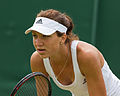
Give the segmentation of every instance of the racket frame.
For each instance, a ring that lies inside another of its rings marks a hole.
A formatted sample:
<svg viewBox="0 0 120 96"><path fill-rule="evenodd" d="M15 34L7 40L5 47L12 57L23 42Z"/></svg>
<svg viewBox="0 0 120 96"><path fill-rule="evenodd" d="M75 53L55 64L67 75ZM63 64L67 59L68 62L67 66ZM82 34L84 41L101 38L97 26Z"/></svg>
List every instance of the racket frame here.
<svg viewBox="0 0 120 96"><path fill-rule="evenodd" d="M48 96L52 96L51 95L52 90L51 92L52 89L50 81L47 76L46 77L43 73L39 72L33 72L27 75L18 82L11 93L11 95L9 96L15 96L16 93L23 84L30 79L36 76L41 76L45 78L48 84L48 90L49 88L48 92Z"/></svg>

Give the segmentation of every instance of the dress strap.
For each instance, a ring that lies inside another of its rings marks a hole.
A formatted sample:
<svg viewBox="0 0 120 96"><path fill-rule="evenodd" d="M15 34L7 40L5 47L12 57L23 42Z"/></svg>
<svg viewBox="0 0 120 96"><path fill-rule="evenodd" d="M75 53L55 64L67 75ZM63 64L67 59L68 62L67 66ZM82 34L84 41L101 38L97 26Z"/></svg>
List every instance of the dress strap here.
<svg viewBox="0 0 120 96"><path fill-rule="evenodd" d="M78 64L77 55L77 46L79 42L78 40L74 40L71 45L72 58L74 71L75 75L75 81L77 79L78 75L78 74L82 76L83 76L80 71ZM77 76L76 77L76 75L77 75Z"/></svg>
<svg viewBox="0 0 120 96"><path fill-rule="evenodd" d="M45 58L44 60L43 58L44 65L47 72L50 76L51 77L53 77L54 76L53 71L50 64L49 59L50 58Z"/></svg>

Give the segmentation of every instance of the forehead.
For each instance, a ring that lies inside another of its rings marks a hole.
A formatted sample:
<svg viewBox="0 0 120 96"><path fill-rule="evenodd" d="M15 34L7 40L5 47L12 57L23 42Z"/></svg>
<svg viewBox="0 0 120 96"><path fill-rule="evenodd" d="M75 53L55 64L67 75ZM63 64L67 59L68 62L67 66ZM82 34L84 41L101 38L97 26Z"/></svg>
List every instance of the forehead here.
<svg viewBox="0 0 120 96"><path fill-rule="evenodd" d="M42 34L36 31L32 30L32 32L31 30L32 34L45 35L43 34ZM52 35L46 35L49 36L58 35L55 33L57 32L53 33Z"/></svg>

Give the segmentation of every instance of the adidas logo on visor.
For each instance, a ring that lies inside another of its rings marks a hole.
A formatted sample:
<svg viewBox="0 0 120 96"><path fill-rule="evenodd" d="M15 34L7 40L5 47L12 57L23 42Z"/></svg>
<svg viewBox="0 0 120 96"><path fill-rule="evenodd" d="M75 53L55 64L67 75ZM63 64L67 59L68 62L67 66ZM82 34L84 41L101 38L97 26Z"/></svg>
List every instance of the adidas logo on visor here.
<svg viewBox="0 0 120 96"><path fill-rule="evenodd" d="M35 23L38 24L43 24L42 19L40 19Z"/></svg>
<svg viewBox="0 0 120 96"><path fill-rule="evenodd" d="M30 30L34 30L37 31L42 34L46 35L50 35L56 32L57 31L62 32L60 33L65 33L66 35L67 27L54 20L48 18L42 17L37 17L35 20L35 21L32 27L31 27L27 30L26 30L25 34L29 34L28 33L32 31Z"/></svg>

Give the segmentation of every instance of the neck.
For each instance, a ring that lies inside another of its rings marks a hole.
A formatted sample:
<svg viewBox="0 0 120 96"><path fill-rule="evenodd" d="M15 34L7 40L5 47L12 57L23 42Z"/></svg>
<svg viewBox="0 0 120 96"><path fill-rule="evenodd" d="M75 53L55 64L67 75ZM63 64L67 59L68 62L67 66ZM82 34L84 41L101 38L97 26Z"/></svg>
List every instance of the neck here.
<svg viewBox="0 0 120 96"><path fill-rule="evenodd" d="M50 60L54 67L54 64L60 64L58 65L63 66L66 61L66 59L70 58L68 57L69 55L67 54L70 54L70 48L69 44L65 44L67 45L62 45L60 49L59 47L59 49L56 53L56 54L53 55L55 56L51 56L50 59Z"/></svg>
<svg viewBox="0 0 120 96"><path fill-rule="evenodd" d="M62 50L58 52L60 53L55 53L57 54L55 58L54 56L54 60L53 58L50 58L50 60L52 67L56 75L57 80L60 76L62 72L63 74L64 69L66 68L69 63L68 64L70 55L70 48L68 43L66 46L65 44L65 47L60 49ZM55 69L57 68L57 71L54 70ZM53 59L53 60L52 61L52 59Z"/></svg>

